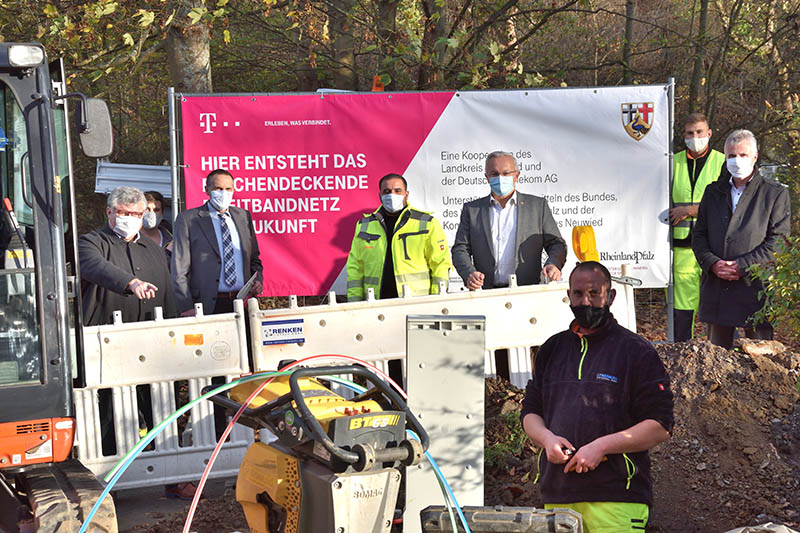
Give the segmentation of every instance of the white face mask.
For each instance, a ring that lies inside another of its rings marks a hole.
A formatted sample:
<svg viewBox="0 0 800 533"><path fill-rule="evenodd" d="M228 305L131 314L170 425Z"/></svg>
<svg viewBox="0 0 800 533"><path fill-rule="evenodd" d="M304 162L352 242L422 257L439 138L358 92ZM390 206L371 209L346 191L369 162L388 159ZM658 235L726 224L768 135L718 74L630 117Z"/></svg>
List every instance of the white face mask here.
<svg viewBox="0 0 800 533"><path fill-rule="evenodd" d="M707 137L694 137L690 138L685 138L685 143L689 150L694 153L698 153L703 151L708 146L709 138Z"/></svg>
<svg viewBox="0 0 800 533"><path fill-rule="evenodd" d="M146 211L142 219L142 225L144 229L152 229L158 226L162 218L161 216L152 211Z"/></svg>
<svg viewBox="0 0 800 533"><path fill-rule="evenodd" d="M381 204L388 212L393 213L399 212L403 209L404 205L405 195L390 194L381 195Z"/></svg>
<svg viewBox="0 0 800 533"><path fill-rule="evenodd" d="M728 158L726 160L726 166L731 175L735 178L742 179L751 175L753 171L755 162L755 158L736 156L738 157Z"/></svg>
<svg viewBox="0 0 800 533"><path fill-rule="evenodd" d="M214 190L210 192L210 199L213 206L219 211L223 211L227 210L230 206L232 202L233 196L233 191L218 190Z"/></svg>
<svg viewBox="0 0 800 533"><path fill-rule="evenodd" d="M115 216L115 224L113 230L116 234L125 240L127 240L135 236L141 228L142 224L142 219L134 216Z"/></svg>

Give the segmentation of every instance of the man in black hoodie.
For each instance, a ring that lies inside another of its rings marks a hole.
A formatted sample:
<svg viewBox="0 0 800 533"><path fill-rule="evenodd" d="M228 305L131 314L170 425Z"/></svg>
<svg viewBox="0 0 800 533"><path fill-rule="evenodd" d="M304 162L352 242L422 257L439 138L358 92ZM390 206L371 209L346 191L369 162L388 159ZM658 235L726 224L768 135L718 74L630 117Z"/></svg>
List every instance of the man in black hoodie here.
<svg viewBox="0 0 800 533"><path fill-rule="evenodd" d="M649 342L619 325L608 310L615 296L608 270L599 263L591 261L579 264L570 275L568 295L575 319L567 330L551 337L537 352L533 377L527 385L521 416L525 432L540 449L536 482L541 478L541 492L546 508L569 507L582 514L586 533L598 533L645 530L652 499L652 486L648 450L668 438L673 424L673 399L668 376L658 355Z"/></svg>

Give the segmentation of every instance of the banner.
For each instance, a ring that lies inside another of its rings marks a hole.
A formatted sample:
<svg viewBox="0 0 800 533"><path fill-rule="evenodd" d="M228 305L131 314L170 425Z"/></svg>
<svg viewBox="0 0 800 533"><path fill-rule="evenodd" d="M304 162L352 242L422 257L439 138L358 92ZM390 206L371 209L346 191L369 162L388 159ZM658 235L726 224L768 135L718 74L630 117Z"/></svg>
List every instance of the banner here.
<svg viewBox="0 0 800 533"><path fill-rule="evenodd" d="M181 103L186 208L196 207L208 199L203 190L205 175L219 167L230 171L234 177L234 204L251 211L264 265L264 295L322 294L333 287L344 293L344 266L358 218L379 206L378 180L391 171L407 177L410 205L433 213L441 222L452 246L463 202L490 194L483 170L486 155L496 149L514 153L521 171L517 190L546 197L569 248L565 275L577 261L571 246L573 226L593 225L600 260L616 274L626 262L645 287L665 287L670 276L667 213L669 202L669 99L666 85L603 88L421 93L361 93L280 95L182 96ZM453 288L461 281L452 269Z"/></svg>

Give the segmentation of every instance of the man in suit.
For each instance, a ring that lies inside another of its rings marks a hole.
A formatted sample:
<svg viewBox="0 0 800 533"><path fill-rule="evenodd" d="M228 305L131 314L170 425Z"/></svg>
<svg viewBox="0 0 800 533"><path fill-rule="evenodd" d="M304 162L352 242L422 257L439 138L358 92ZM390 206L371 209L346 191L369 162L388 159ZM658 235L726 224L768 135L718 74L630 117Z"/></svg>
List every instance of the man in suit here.
<svg viewBox="0 0 800 533"><path fill-rule="evenodd" d="M231 205L234 191L232 175L227 170L216 169L207 176L205 190L210 200L201 206L181 213L175 221L172 262L172 273L177 309L182 316L194 315L194 303L202 303L205 314L229 313L233 311L233 301L237 293L255 272L258 276L249 295L256 295L261 292L263 277L259 250L250 213L245 210Z"/></svg>
<svg viewBox="0 0 800 533"><path fill-rule="evenodd" d="M748 267L773 261L778 239L789 235L791 226L789 190L777 181L763 177L755 164L758 157L757 142L751 131L738 129L729 135L725 143L726 167L719 179L707 187L700 203L692 237L692 248L702 271L698 319L709 324L709 341L731 350L736 327L743 327L747 338L772 339L773 329L768 321L755 322L753 317L764 305L761 280L751 278Z"/></svg>
<svg viewBox="0 0 800 533"><path fill-rule="evenodd" d="M511 153L496 151L486 156L485 175L491 189L491 195L463 204L460 223L452 250L453 264L469 289L505 287L509 285L509 276L516 273L518 285L538 284L542 277L552 280L561 280L561 269L566 261L567 249L546 200L540 197L516 192L516 185L520 174L516 161ZM544 267L541 265L542 250L547 251L548 257Z"/></svg>

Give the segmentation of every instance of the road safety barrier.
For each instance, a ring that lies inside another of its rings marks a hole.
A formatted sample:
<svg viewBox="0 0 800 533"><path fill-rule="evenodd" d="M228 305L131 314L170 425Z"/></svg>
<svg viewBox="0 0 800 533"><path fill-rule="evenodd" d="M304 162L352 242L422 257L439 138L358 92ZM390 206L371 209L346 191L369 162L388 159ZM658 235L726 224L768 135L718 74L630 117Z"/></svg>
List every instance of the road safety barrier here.
<svg viewBox="0 0 800 533"><path fill-rule="evenodd" d="M385 371L390 360L405 360L406 344L406 316L411 315L470 315L486 317L485 375L492 376L498 374L498 366L505 366L511 383L523 388L532 374L532 363L534 351L550 336L565 329L573 318L567 299L567 282L554 282L544 285L520 286L513 280L508 288L378 300L368 290L368 300L360 302L336 303L335 294L330 293L327 304L298 308L296 297L290 297L290 308L259 310L256 300L249 300L247 309L251 333L251 349L255 370L275 370L281 360L294 360L317 354L344 354L366 360ZM611 309L620 324L635 332L635 313L632 287L614 283L617 295Z"/></svg>
<svg viewBox="0 0 800 533"><path fill-rule="evenodd" d="M211 383L212 377L222 377L229 381L249 372L243 303L236 300L234 313L202 316L202 305L195 317L163 319L158 308L155 321L122 323L120 314L115 314L115 324L84 328L84 351L87 387L74 389L77 422L75 443L80 461L101 478L139 441L141 421L157 424L168 417L179 406L200 396L202 388ZM190 416L180 438L177 423L170 424L154 441L154 448L145 450L120 479L114 488L121 489L198 480L216 443L214 407L210 402L201 402L189 411ZM215 464L212 477L235 476L245 452L253 440L252 430L237 425ZM113 429L116 451L107 446ZM103 452L103 433L107 441L106 456Z"/></svg>

